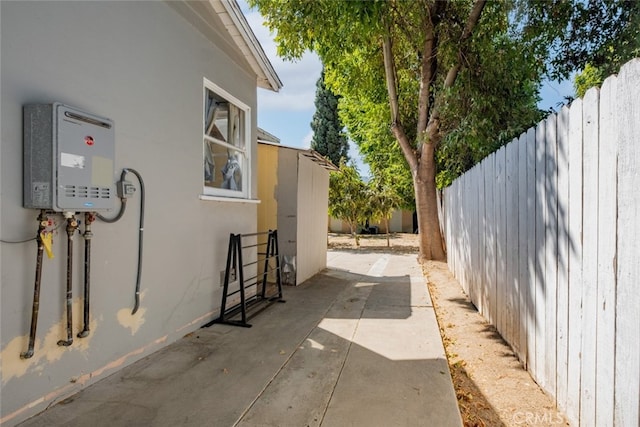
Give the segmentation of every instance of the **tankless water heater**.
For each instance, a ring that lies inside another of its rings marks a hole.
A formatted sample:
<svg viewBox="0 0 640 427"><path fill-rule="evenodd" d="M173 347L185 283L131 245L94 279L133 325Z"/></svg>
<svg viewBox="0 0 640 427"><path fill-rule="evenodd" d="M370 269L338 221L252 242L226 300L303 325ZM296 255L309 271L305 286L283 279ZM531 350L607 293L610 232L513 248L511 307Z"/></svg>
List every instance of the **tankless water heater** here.
<svg viewBox="0 0 640 427"><path fill-rule="evenodd" d="M114 207L116 196L114 177L115 138L113 121L60 103L32 104L23 106L24 194L23 207L30 208L77 212L110 210Z"/></svg>

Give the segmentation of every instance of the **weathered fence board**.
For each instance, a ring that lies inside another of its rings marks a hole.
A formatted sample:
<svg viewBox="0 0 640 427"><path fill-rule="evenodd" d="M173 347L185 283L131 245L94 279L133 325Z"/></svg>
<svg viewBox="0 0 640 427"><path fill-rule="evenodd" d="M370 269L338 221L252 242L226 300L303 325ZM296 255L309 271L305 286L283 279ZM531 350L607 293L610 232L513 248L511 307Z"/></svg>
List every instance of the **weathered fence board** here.
<svg viewBox="0 0 640 427"><path fill-rule="evenodd" d="M640 424L640 355L640 295L638 282L640 277L640 262L638 262L638 244L640 238L640 147L638 143L640 132L640 60L636 59L623 67L619 75L618 90L620 133L618 149L618 206L617 273L615 385L615 426L630 426Z"/></svg>
<svg viewBox="0 0 640 427"><path fill-rule="evenodd" d="M616 217L617 208L616 197L617 184L616 179L616 164L618 133L616 117L617 109L617 77L609 77L604 83L600 92L598 174L598 219L598 238L597 291L596 301L597 313L596 342L596 415L595 426L613 426L614 394L614 365L610 363L615 357L615 275L614 268L616 253L616 222L612 219Z"/></svg>
<svg viewBox="0 0 640 427"><path fill-rule="evenodd" d="M545 346L546 352L544 373L546 388L552 394L556 394L556 317L557 295L558 215L557 160L557 143L556 138L557 114L552 114L546 119L545 134L545 205L546 209L545 216L545 274L544 278L545 286L545 326Z"/></svg>
<svg viewBox="0 0 640 427"><path fill-rule="evenodd" d="M546 212L546 184L545 175L546 171L545 132L546 121L538 123L536 131L535 174L535 252L533 257L535 272L535 296L534 309L535 355L532 373L540 385L545 389L547 385L545 374L545 362L546 358L545 337L546 313L545 300L546 291L545 287L546 253L545 246L546 230L545 226Z"/></svg>
<svg viewBox="0 0 640 427"><path fill-rule="evenodd" d="M568 295L568 326L569 330L568 343L567 380L567 402L565 411L569 421L577 425L579 421L580 405L580 386L582 327L582 209L583 196L582 191L583 177L582 173L583 153L583 126L582 99L577 99L571 105L569 116L569 193L568 214L569 222L568 227L569 243L568 275L569 280Z"/></svg>
<svg viewBox="0 0 640 427"><path fill-rule="evenodd" d="M505 187L506 221L506 264L505 287L504 291L505 295L505 334L517 354L519 352L518 321L518 302L519 286L518 261L519 257L518 228L518 148L517 144L511 143L505 147L506 174Z"/></svg>
<svg viewBox="0 0 640 427"><path fill-rule="evenodd" d="M568 344L569 278L568 265L569 243L568 227L569 221L568 215L569 203L569 167L568 148L569 126L569 111L568 107L563 107L557 116L557 147L556 151L557 177L557 293L556 314L557 312L556 343L556 395L561 407L566 407L567 398L568 352Z"/></svg>
<svg viewBox="0 0 640 427"><path fill-rule="evenodd" d="M519 292L517 296L519 310L518 331L519 341L516 347L518 356L526 365L527 345L527 327L530 303L528 290L529 286L528 253L528 234L527 179L527 134L522 134L517 143L518 151L518 180L517 191L518 199L517 203L518 215L518 249L519 253L518 262L518 272Z"/></svg>
<svg viewBox="0 0 640 427"><path fill-rule="evenodd" d="M478 183L478 203L477 207L478 213L478 244L479 250L478 254L479 260L479 264L476 264L475 268L478 280L476 285L477 289L476 299L473 301L479 312L483 313L483 307L486 300L486 284L484 280L484 270L477 266L484 264L487 256L486 250L485 231L487 227L487 220L485 216L485 183L484 179L485 169L485 160L478 165L478 175L477 179Z"/></svg>
<svg viewBox="0 0 640 427"><path fill-rule="evenodd" d="M595 425L595 396L596 388L595 377L596 355L597 299L597 261L598 239L598 137L599 89L593 88L585 94L583 106L583 240L583 292L582 296L583 316L583 331L590 331L584 334L582 339L581 396L580 414L581 424L586 426Z"/></svg>
<svg viewBox="0 0 640 427"><path fill-rule="evenodd" d="M506 278L506 258L507 254L506 239L507 230L506 227L506 206L505 191L506 173L505 169L506 165L505 148L503 147L496 152L495 165L494 197L495 207L496 235L496 301L495 307L496 317L496 327L501 334L505 334Z"/></svg>
<svg viewBox="0 0 640 427"><path fill-rule="evenodd" d="M576 100L485 159L445 191L446 233L450 266L482 314L495 325L539 384L552 395L573 426L640 426L640 244L640 58L624 66L619 76L607 79L602 88L589 90L583 100Z"/></svg>
<svg viewBox="0 0 640 427"><path fill-rule="evenodd" d="M471 265L477 265L477 240L476 236L477 230L477 216L478 214L476 209L467 209L467 230L469 245L469 258L471 262L466 267L466 273L468 284L468 295L475 300L476 291L475 286L475 270ZM475 181L475 177L477 169L473 168L468 176L466 188L466 198L467 206L473 206L477 205L477 185Z"/></svg>
<svg viewBox="0 0 640 427"><path fill-rule="evenodd" d="M527 252L528 256L527 263L528 278L527 283L527 298L530 304L527 310L527 357L525 366L533 373L535 369L535 360L536 348L535 344L536 336L536 303L536 273L537 265L535 261L537 252L535 235L536 223L536 142L537 128L531 128L527 131L526 138L527 176L527 191L526 195L527 199Z"/></svg>
<svg viewBox="0 0 640 427"><path fill-rule="evenodd" d="M465 220L464 230L466 237L466 241L468 245L466 252L466 256L464 266L464 271L465 279L467 282L467 292L469 296L476 292L471 290L473 285L472 270L471 265L473 265L474 259L474 254L476 242L472 239L473 229L473 225L475 213L475 209L468 209L472 202L473 204L472 193L473 169L471 173L467 175L464 188L463 202L465 207L464 212Z"/></svg>
<svg viewBox="0 0 640 427"><path fill-rule="evenodd" d="M485 180L485 190L486 194L485 207L485 217L487 224L487 229L485 230L486 246L486 262L484 263L485 271L486 295L485 293L486 302L483 314L490 322L495 325L496 319L495 313L496 297L495 288L496 290L496 246L495 229L496 225L495 220L494 192L495 180L495 154L487 157L486 161Z"/></svg>

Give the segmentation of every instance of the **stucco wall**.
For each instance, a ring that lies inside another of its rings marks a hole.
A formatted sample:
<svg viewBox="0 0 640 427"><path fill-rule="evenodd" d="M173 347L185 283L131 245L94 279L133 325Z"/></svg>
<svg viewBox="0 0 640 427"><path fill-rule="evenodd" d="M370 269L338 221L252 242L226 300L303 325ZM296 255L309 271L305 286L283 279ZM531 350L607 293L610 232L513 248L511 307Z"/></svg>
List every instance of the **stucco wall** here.
<svg viewBox="0 0 640 427"><path fill-rule="evenodd" d="M146 184L146 208L141 309L131 316L136 275L139 192L129 201L126 215L116 224L95 223L92 249L91 332L88 338L77 338L71 347L58 347L55 342L65 337L64 295L66 268L66 237L63 226L54 238L54 259L45 258L35 354L30 360L20 359L19 354L27 349L37 243L1 244L1 364L2 399L0 422L9 426L187 334L216 316L220 298L220 271L224 268L229 232L254 232L256 227L256 204L200 200L203 179L202 134L203 77L212 81L252 108L252 141L255 141L256 80L246 64L233 63L227 53L230 43L219 34L222 51L211 42L215 30L206 37L164 2L12 2L2 1L1 6L1 208L0 237L5 240L17 240L35 235L37 211L22 208L22 105L59 101L115 120L116 176L124 166L140 171ZM74 335L82 328L82 237L77 233L74 266ZM255 178L251 184L255 198Z"/></svg>
<svg viewBox="0 0 640 427"><path fill-rule="evenodd" d="M391 219L389 221L390 233L413 233L413 216L412 212L404 210L393 210ZM338 233L350 233L350 228L346 222L338 219L329 217L329 228L331 232ZM384 221L374 222L370 222L370 226L379 226L379 233L386 233L386 228Z"/></svg>

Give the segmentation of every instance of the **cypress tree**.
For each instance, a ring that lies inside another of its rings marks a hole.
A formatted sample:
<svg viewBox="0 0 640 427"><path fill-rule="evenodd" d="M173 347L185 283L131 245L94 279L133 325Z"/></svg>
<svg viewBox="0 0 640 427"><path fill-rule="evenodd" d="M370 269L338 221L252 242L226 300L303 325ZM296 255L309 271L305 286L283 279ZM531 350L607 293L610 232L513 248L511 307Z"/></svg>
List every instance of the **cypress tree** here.
<svg viewBox="0 0 640 427"><path fill-rule="evenodd" d="M349 146L348 141L343 131L343 125L338 115L338 97L329 89L324 85L324 69L316 84L316 96L315 103L316 109L311 123L311 127L314 133L311 143L311 148L330 159L336 165L340 164L341 159L348 160L348 154Z"/></svg>

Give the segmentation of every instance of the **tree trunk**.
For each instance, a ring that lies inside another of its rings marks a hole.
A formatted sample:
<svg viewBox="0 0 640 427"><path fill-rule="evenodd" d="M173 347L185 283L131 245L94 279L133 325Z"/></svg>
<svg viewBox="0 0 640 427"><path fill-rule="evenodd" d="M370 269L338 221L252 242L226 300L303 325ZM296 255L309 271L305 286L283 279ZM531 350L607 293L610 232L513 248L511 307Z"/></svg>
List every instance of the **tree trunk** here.
<svg viewBox="0 0 640 427"><path fill-rule="evenodd" d="M425 143L422 148L423 152L417 170L413 172L413 178L415 194L417 217L419 232L419 247L420 251L419 256L421 262L427 260L446 261L446 255L442 243L442 239L439 224L435 178L435 173L436 169L433 144L429 143Z"/></svg>
<svg viewBox="0 0 640 427"><path fill-rule="evenodd" d="M357 231L357 225L354 226L353 223L349 222L349 225L352 237L354 238L356 245L356 247L359 247L360 245L359 237Z"/></svg>
<svg viewBox="0 0 640 427"><path fill-rule="evenodd" d="M390 235L389 224L389 220L386 216L384 219L386 229L386 233L387 247L390 247Z"/></svg>

